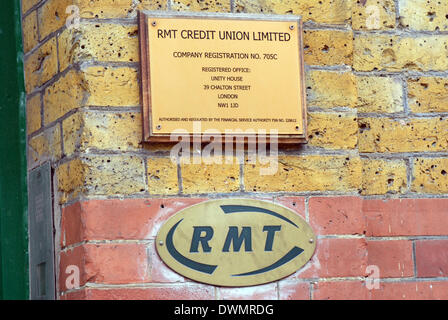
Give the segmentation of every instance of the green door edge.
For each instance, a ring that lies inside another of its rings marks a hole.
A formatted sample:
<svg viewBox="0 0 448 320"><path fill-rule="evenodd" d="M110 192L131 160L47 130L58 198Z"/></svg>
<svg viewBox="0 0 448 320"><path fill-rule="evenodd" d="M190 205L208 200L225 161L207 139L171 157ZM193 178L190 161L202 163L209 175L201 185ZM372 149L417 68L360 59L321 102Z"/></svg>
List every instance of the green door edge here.
<svg viewBox="0 0 448 320"><path fill-rule="evenodd" d="M3 0L0 12L0 60L0 295L0 299L17 300L29 299L28 233L27 194L26 123L26 96L24 84L22 34L21 21L21 0Z"/></svg>

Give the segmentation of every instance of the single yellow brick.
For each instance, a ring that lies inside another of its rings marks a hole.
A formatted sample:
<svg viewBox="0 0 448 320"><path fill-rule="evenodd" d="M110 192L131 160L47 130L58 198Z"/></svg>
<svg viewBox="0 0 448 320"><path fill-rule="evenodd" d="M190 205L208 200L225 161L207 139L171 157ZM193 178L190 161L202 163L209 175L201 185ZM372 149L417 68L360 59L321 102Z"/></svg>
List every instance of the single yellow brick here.
<svg viewBox="0 0 448 320"><path fill-rule="evenodd" d="M358 100L356 106L358 112L368 112L391 113L403 111L403 89L401 81L398 79L382 77L361 76L356 78L358 96Z"/></svg>
<svg viewBox="0 0 448 320"><path fill-rule="evenodd" d="M448 57L446 53L446 48L448 45L448 35L427 35L416 37L405 37L401 38L397 36L381 35L360 35L355 37L354 46L354 54L353 69L360 71L385 70L390 71L415 70L421 71L442 70L448 69Z"/></svg>
<svg viewBox="0 0 448 320"><path fill-rule="evenodd" d="M84 129L81 142L82 150L87 150L91 148L102 150L115 150L126 151L139 149L139 144L142 138L142 122L140 113L134 112L104 113L105 112L84 112Z"/></svg>
<svg viewBox="0 0 448 320"><path fill-rule="evenodd" d="M167 1L163 0L140 0L140 2L137 7L139 11L140 10L165 10L167 7Z"/></svg>
<svg viewBox="0 0 448 320"><path fill-rule="evenodd" d="M230 12L230 0L173 0L171 3L171 10L180 11L195 11L216 12Z"/></svg>
<svg viewBox="0 0 448 320"><path fill-rule="evenodd" d="M36 165L44 162L48 160L55 161L59 160L62 156L61 134L59 124L53 127L48 129L38 135L33 137L29 140L28 147L28 162L30 167L34 167Z"/></svg>
<svg viewBox="0 0 448 320"><path fill-rule="evenodd" d="M92 23L81 23L79 28L76 33L76 44L73 51L71 61L76 62L90 60L120 62L139 62L138 27L135 25L123 25L107 23L96 24Z"/></svg>
<svg viewBox="0 0 448 320"><path fill-rule="evenodd" d="M172 161L170 158L156 158L152 157L147 159L147 171L148 189L150 194L177 194L179 191L177 169L177 163Z"/></svg>
<svg viewBox="0 0 448 320"><path fill-rule="evenodd" d="M365 1L353 1L352 26L353 30L385 30L394 28L396 21L396 9L394 0L383 0L379 2L378 0L369 0Z"/></svg>
<svg viewBox="0 0 448 320"><path fill-rule="evenodd" d="M75 152L80 150L82 140L82 136L84 129L84 117L82 112L76 112L63 120L62 124L63 132L63 136L64 152L66 156L71 156Z"/></svg>
<svg viewBox="0 0 448 320"><path fill-rule="evenodd" d="M22 7L22 12L25 13L29 10L39 2L42 0L23 0L21 1Z"/></svg>
<svg viewBox="0 0 448 320"><path fill-rule="evenodd" d="M28 99L27 100L27 105L26 109L27 117L27 135L31 134L41 128L41 94L37 94L32 97Z"/></svg>
<svg viewBox="0 0 448 320"><path fill-rule="evenodd" d="M77 40L78 31L75 29L65 29L64 31L57 35L58 47L58 55L60 72L62 72L68 67L74 63L74 54L76 51L79 44Z"/></svg>
<svg viewBox="0 0 448 320"><path fill-rule="evenodd" d="M308 144L314 146L331 149L353 149L357 146L358 138L358 127L356 114L350 113L351 114L341 113L329 113L315 112L313 113L309 113L308 126Z"/></svg>
<svg viewBox="0 0 448 320"><path fill-rule="evenodd" d="M80 11L80 17L85 18L97 18L101 19L112 18L124 18L128 16L133 10L133 0L75 0L75 4L79 7Z"/></svg>
<svg viewBox="0 0 448 320"><path fill-rule="evenodd" d="M33 11L23 19L23 23L22 27L23 31L23 42L24 52L26 53L35 47L38 43L37 19L37 11Z"/></svg>
<svg viewBox="0 0 448 320"><path fill-rule="evenodd" d="M214 157L205 159L206 163L196 164L193 163L193 159L191 159L191 163L181 163L181 168L183 192L187 194L194 193L229 192L234 192L240 190L240 176L239 178L240 168L237 158Z"/></svg>
<svg viewBox="0 0 448 320"><path fill-rule="evenodd" d="M413 163L413 179L411 189L412 191L420 193L440 194L444 194L448 193L448 158L416 158Z"/></svg>
<svg viewBox="0 0 448 320"><path fill-rule="evenodd" d="M438 118L422 118L403 120L384 118L361 118L359 121L360 130L359 141L359 152L377 152L382 153L405 152L427 152L446 151L448 147L448 119L443 119Z"/></svg>
<svg viewBox="0 0 448 320"><path fill-rule="evenodd" d="M47 0L38 10L38 21L39 27L40 39L43 39L52 33L56 31L65 25L67 21L67 19L72 13L66 13L67 7L71 5L74 5L73 0Z"/></svg>
<svg viewBox="0 0 448 320"><path fill-rule="evenodd" d="M411 111L416 113L435 112L448 112L448 78L432 77L420 77L422 78L409 79L407 83L408 89L408 101Z"/></svg>
<svg viewBox="0 0 448 320"><path fill-rule="evenodd" d="M448 31L448 2L444 1L435 1L413 0L399 0L400 16L399 21L401 26L415 30L427 30L432 31L437 30L444 31Z"/></svg>
<svg viewBox="0 0 448 320"><path fill-rule="evenodd" d="M288 14L301 15L304 21L313 21L317 23L336 24L346 24L350 22L352 1L344 0L323 0L319 1L313 0L304 0L300 1L294 0L235 0L235 8L237 12L258 13Z"/></svg>
<svg viewBox="0 0 448 320"><path fill-rule="evenodd" d="M119 155L121 156L100 156L86 157L83 161L85 168L85 183L84 190L87 195L126 195L142 193L146 190L145 181L145 172L143 160L135 156Z"/></svg>
<svg viewBox="0 0 448 320"><path fill-rule="evenodd" d="M362 159L362 195L380 195L390 193L394 194L407 192L407 169L404 160L394 160L372 159Z"/></svg>
<svg viewBox="0 0 448 320"><path fill-rule="evenodd" d="M59 203L62 204L77 198L84 191L85 173L85 166L81 160L78 158L62 164L56 169L57 188L59 192Z"/></svg>
<svg viewBox="0 0 448 320"><path fill-rule="evenodd" d="M81 107L83 99L87 93L85 89L85 84L80 73L74 70L71 70L53 84L46 89L44 95L44 123L47 124L56 120L72 110Z"/></svg>
<svg viewBox="0 0 448 320"><path fill-rule="evenodd" d="M246 191L263 192L279 192L283 191L290 192L315 191L331 191L352 192L361 189L361 161L359 157L345 156L310 155L306 156L278 156L278 167L275 174L265 175L260 174L262 168L273 167L272 163L268 164L254 163L247 159L244 168L245 176L244 181Z"/></svg>
<svg viewBox="0 0 448 320"><path fill-rule="evenodd" d="M139 82L137 77L138 73L137 69L125 67L88 67L83 70L86 85L90 94L89 98L87 100L87 105L102 106L140 106L140 99Z"/></svg>
<svg viewBox="0 0 448 320"><path fill-rule="evenodd" d="M343 106L348 107L355 107L357 98L356 80L355 76L349 72L338 72L330 71L312 70L307 73L306 86L307 84L307 102L309 106L315 106L324 108L339 107Z"/></svg>
<svg viewBox="0 0 448 320"><path fill-rule="evenodd" d="M327 30L308 30L304 32L304 59L306 64L311 65L351 65L353 56L353 34L351 31Z"/></svg>
<svg viewBox="0 0 448 320"><path fill-rule="evenodd" d="M56 39L53 37L28 56L25 61L24 69L25 73L25 80L26 92L30 93L36 88L42 85L48 81L56 75L58 71L58 65L56 49Z"/></svg>

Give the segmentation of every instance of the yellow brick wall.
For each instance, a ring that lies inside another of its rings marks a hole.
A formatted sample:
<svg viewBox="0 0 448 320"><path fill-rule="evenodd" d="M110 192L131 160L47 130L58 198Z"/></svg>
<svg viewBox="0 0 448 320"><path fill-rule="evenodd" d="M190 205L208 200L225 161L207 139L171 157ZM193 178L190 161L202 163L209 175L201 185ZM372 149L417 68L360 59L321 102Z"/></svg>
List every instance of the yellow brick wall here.
<svg viewBox="0 0 448 320"><path fill-rule="evenodd" d="M195 196L227 194L249 195L278 193L355 195L385 197L442 196L448 192L448 107L447 6L430 1L410 0L357 1L353 0L306 0L302 1L256 0L22 0L23 32L27 100L28 160L30 169L50 159L55 171L59 203L63 204L90 197L110 197ZM142 145L137 14L138 9L238 13L289 14L302 15L304 22L304 50L308 112L308 141L306 145L280 146L278 170L274 175L261 176L258 171L263 165L233 158L230 163L201 165L170 161L170 144ZM78 28L68 29L65 23L71 14L65 11L68 5L77 5L82 19ZM379 17L372 28L367 22L372 14L368 6L377 6Z"/></svg>

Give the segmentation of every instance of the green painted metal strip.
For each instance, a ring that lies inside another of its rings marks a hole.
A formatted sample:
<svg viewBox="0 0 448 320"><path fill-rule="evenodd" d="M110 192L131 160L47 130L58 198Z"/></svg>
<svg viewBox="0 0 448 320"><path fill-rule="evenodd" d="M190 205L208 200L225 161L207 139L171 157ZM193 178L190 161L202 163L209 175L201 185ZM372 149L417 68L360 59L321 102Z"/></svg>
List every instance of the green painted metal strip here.
<svg viewBox="0 0 448 320"><path fill-rule="evenodd" d="M27 190L26 135L26 98L24 86L22 37L21 24L21 9L20 0L3 0L0 12L0 146L0 238L1 272L0 279L2 299L29 299L28 246Z"/></svg>

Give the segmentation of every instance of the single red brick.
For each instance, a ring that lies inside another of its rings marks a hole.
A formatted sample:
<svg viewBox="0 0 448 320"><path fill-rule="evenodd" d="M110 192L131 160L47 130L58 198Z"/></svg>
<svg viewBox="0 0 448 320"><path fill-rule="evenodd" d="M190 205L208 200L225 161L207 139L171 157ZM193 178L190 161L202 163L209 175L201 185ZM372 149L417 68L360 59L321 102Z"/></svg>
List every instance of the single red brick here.
<svg viewBox="0 0 448 320"><path fill-rule="evenodd" d="M112 289L86 288L86 299L91 300L210 300L215 298L214 291L214 287L196 284L183 284L181 285L175 285L168 287L133 288L117 288Z"/></svg>
<svg viewBox="0 0 448 320"><path fill-rule="evenodd" d="M336 239L319 239L317 242L316 251L309 266L298 272L295 276L303 279L308 278L346 277L355 276L366 276L367 258L367 247L365 239L361 238L347 239Z"/></svg>
<svg viewBox="0 0 448 320"><path fill-rule="evenodd" d="M310 223L314 230L319 234L349 234L353 235L358 234L364 234L365 230L365 223L362 211L362 199L359 197L312 197L309 201L309 215Z"/></svg>
<svg viewBox="0 0 448 320"><path fill-rule="evenodd" d="M378 266L380 274L379 275L380 278L395 277L410 277L414 275L414 269L412 253L412 241L406 240L392 240L388 241L367 241L368 257L368 264Z"/></svg>
<svg viewBox="0 0 448 320"><path fill-rule="evenodd" d="M81 215L81 204L82 203L78 202L67 207L63 208L62 212L61 223L61 238L60 244L62 248L68 245L72 245L80 242L85 239L83 232L84 230L82 226Z"/></svg>
<svg viewBox="0 0 448 320"><path fill-rule="evenodd" d="M310 284L307 282L302 282L295 280L291 280L287 279L279 282L279 300L310 300Z"/></svg>
<svg viewBox="0 0 448 320"><path fill-rule="evenodd" d="M448 229L448 199L396 199L387 201L381 200L363 200L363 211L366 217L367 233L368 236L390 236L413 235L448 235Z"/></svg>
<svg viewBox="0 0 448 320"><path fill-rule="evenodd" d="M419 277L448 277L448 240L421 240L416 242L416 246L415 247L417 275Z"/></svg>
<svg viewBox="0 0 448 320"><path fill-rule="evenodd" d="M372 290L372 298L378 300L448 300L448 281L413 281L407 282L380 282L380 289L376 290Z"/></svg>
<svg viewBox="0 0 448 320"><path fill-rule="evenodd" d="M79 246L74 248L63 251L60 253L59 268L59 290L63 292L73 288L71 287L75 284L73 276L76 276L73 270L76 267L79 271L79 285L82 286L87 282L87 276L85 272L86 251L84 246Z"/></svg>
<svg viewBox="0 0 448 320"><path fill-rule="evenodd" d="M274 199L274 201L296 212L304 219L306 218L305 211L305 198L303 197L279 197Z"/></svg>
<svg viewBox="0 0 448 320"><path fill-rule="evenodd" d="M247 287L240 287L236 288L232 287L226 288L220 288L220 293L221 299L226 300L277 300L278 298L277 287L276 283L270 283L262 285Z"/></svg>
<svg viewBox="0 0 448 320"><path fill-rule="evenodd" d="M150 261L150 276L151 282L156 283L166 283L181 282L185 282L185 278L175 272L166 265L160 258L156 250L154 243L151 244L149 249Z"/></svg>
<svg viewBox="0 0 448 320"><path fill-rule="evenodd" d="M147 249L146 245L138 244L126 244L86 244L86 260L85 271L88 277L89 282L114 284L137 283L149 281Z"/></svg>
<svg viewBox="0 0 448 320"><path fill-rule="evenodd" d="M81 289L79 290L61 294L59 297L59 300L86 300L86 293L85 289Z"/></svg>
<svg viewBox="0 0 448 320"><path fill-rule="evenodd" d="M371 298L371 292L366 287L364 281L326 281L316 283L313 288L312 299L315 300L367 300Z"/></svg>
<svg viewBox="0 0 448 320"><path fill-rule="evenodd" d="M92 240L106 240L129 239L135 240L148 239L154 239L161 225L170 217L182 209L205 200L203 199L180 198L178 199L129 199L121 200L117 199L107 200L92 200L76 204L64 209L62 217L62 224L61 241L62 245L70 245L81 241Z"/></svg>

